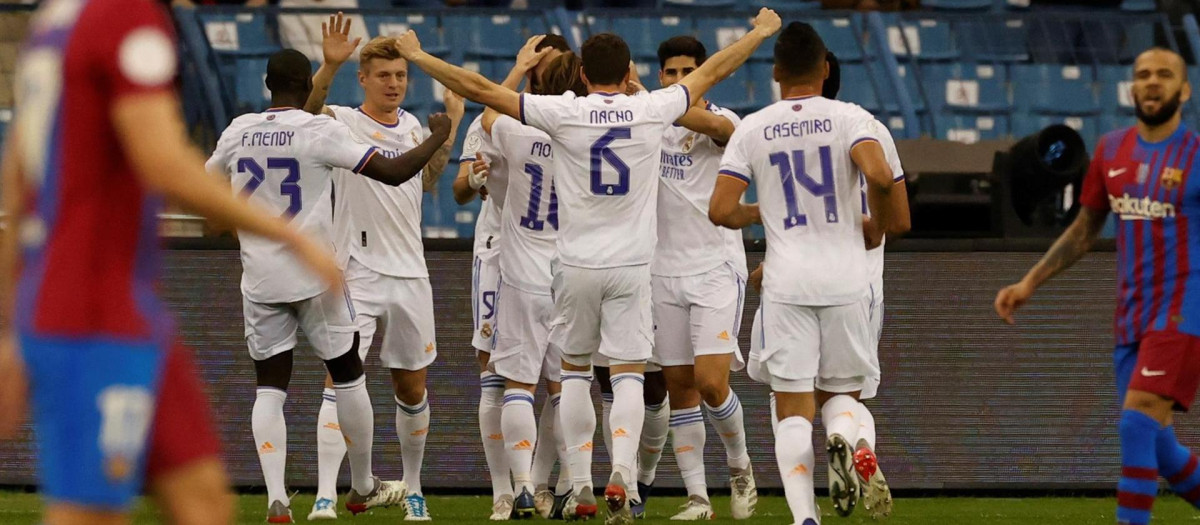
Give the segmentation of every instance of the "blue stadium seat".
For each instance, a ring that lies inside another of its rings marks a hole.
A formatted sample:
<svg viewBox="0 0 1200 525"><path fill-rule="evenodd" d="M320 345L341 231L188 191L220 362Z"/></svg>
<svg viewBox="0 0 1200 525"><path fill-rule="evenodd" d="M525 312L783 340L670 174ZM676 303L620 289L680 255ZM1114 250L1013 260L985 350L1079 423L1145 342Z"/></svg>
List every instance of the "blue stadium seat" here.
<svg viewBox="0 0 1200 525"><path fill-rule="evenodd" d="M765 61L750 61L747 66L750 75L751 93L751 100L755 108L761 108L771 104L777 100L777 87L772 77L773 71L773 63Z"/></svg>
<svg viewBox="0 0 1200 525"><path fill-rule="evenodd" d="M452 15L443 17L443 26L446 34L451 36L450 40L457 42L467 41L465 54L469 56L496 57L513 57L525 42L522 25L522 17L505 14L490 15L478 14L476 15Z"/></svg>
<svg viewBox="0 0 1200 525"><path fill-rule="evenodd" d="M747 1L744 7L751 8L760 6L765 7L779 11L785 11L789 12L813 10L817 10L821 8L821 4L819 1L805 0L762 0L758 2Z"/></svg>
<svg viewBox="0 0 1200 525"><path fill-rule="evenodd" d="M1111 131L1128 127L1136 124L1136 118L1131 114L1116 114L1106 113L1098 116L1098 128L1101 135Z"/></svg>
<svg viewBox="0 0 1200 525"><path fill-rule="evenodd" d="M894 114L898 113L900 109L900 95L893 89L893 85L881 60L867 63L867 68L869 75L869 81L879 95L882 103L882 110L887 113ZM920 112L925 111L926 107L921 92L921 88L918 84L919 72L914 71L911 64L899 64L896 73L908 92L909 98L916 111ZM843 76L842 88L847 87Z"/></svg>
<svg viewBox="0 0 1200 525"><path fill-rule="evenodd" d="M945 140L972 143L981 140L998 140L1007 138L1009 134L1009 118L1005 115L970 115L958 113L933 113L934 120L938 138Z"/></svg>
<svg viewBox="0 0 1200 525"><path fill-rule="evenodd" d="M1014 91L1014 105L1020 110L1046 114L1067 115L1080 115L1097 113L1099 109L1094 88L1094 73L1092 67L1048 65L1017 64L1013 66L1012 75Z"/></svg>
<svg viewBox="0 0 1200 525"><path fill-rule="evenodd" d="M358 67L341 67L338 70L331 85L327 100L327 104L355 107L361 105L363 98L363 93L358 81Z"/></svg>
<svg viewBox="0 0 1200 525"><path fill-rule="evenodd" d="M236 61L235 97L238 113L263 111L268 106L270 99L265 84L266 66L267 60L263 58L241 58Z"/></svg>
<svg viewBox="0 0 1200 525"><path fill-rule="evenodd" d="M1007 72L1006 67L989 64L975 64L957 63L955 64L929 64L921 67L920 72L925 94L929 102L936 112L945 106L960 111L989 111L1006 110L1012 107L1008 97Z"/></svg>
<svg viewBox="0 0 1200 525"><path fill-rule="evenodd" d="M870 74L865 66L858 64L843 64L841 68L841 87L838 99L854 103L873 113L879 112L882 108L875 87L870 78Z"/></svg>
<svg viewBox="0 0 1200 525"><path fill-rule="evenodd" d="M257 55L266 56L280 49L279 43L271 37L272 32L268 31L265 14L249 12L237 13L202 13L198 15L210 45L217 53L231 53L241 55Z"/></svg>
<svg viewBox="0 0 1200 525"><path fill-rule="evenodd" d="M1016 16L981 16L960 22L956 27L959 42L968 57L980 62L1023 62L1029 59L1028 41L1029 37L1029 26L1023 18Z"/></svg>
<svg viewBox="0 0 1200 525"><path fill-rule="evenodd" d="M754 100L751 94L751 87L749 83L750 73L744 68L739 68L733 75L719 83L710 90L706 96L715 103L720 106L742 113L754 106Z"/></svg>
<svg viewBox="0 0 1200 525"><path fill-rule="evenodd" d="M857 13L850 16L844 16L815 19L808 21L821 36L827 48L837 56L840 62L861 62L864 58L861 36L863 34L861 18ZM760 46L760 49L768 46Z"/></svg>
<svg viewBox="0 0 1200 525"><path fill-rule="evenodd" d="M449 50L444 43L442 33L439 28L437 16L413 13L405 15L386 15L364 14L363 16L368 34L372 37L381 36L397 36L410 29L414 30L421 39L423 49L431 54L442 56Z"/></svg>
<svg viewBox="0 0 1200 525"><path fill-rule="evenodd" d="M1112 65L1103 65L1098 67L1098 81L1100 88L1100 103L1101 109L1105 114L1122 115L1127 115L1135 112L1130 89L1132 85L1131 70L1130 66Z"/></svg>
<svg viewBox="0 0 1200 525"><path fill-rule="evenodd" d="M685 7L708 8L732 8L737 6L739 0L662 0L661 7Z"/></svg>
<svg viewBox="0 0 1200 525"><path fill-rule="evenodd" d="M746 33L750 29L749 19L744 17L706 17L696 19L696 31L697 37L704 45L710 56L725 47L733 43ZM773 47L764 45L760 49Z"/></svg>
<svg viewBox="0 0 1200 525"><path fill-rule="evenodd" d="M1065 124L1078 131L1090 149L1094 148L1100 133L1097 126L1097 118L1088 116L1062 116L1027 114L1018 114L1013 117L1013 137L1018 140L1041 130L1053 124Z"/></svg>
<svg viewBox="0 0 1200 525"><path fill-rule="evenodd" d="M1124 0L1120 6L1120 10L1131 12L1154 12L1156 8L1156 4L1154 0Z"/></svg>
<svg viewBox="0 0 1200 525"><path fill-rule="evenodd" d="M971 11L987 10L992 8L994 4L994 0L924 0L921 7L930 8L935 10L962 11L966 10Z"/></svg>
<svg viewBox="0 0 1200 525"><path fill-rule="evenodd" d="M1145 20L1140 20L1135 22L1122 24L1120 26L1124 31L1121 50L1119 57L1122 63L1131 63L1136 57L1136 55L1156 44L1155 37L1155 23Z"/></svg>
<svg viewBox="0 0 1200 525"><path fill-rule="evenodd" d="M919 60L947 60L959 57L960 53L955 42L950 23L932 18L902 19L893 14L886 17L890 48L895 55L905 57L911 55Z"/></svg>
<svg viewBox="0 0 1200 525"><path fill-rule="evenodd" d="M415 114L425 113L435 106L434 80L424 72L413 68L409 70L409 76L408 87L403 106Z"/></svg>
<svg viewBox="0 0 1200 525"><path fill-rule="evenodd" d="M695 34L693 18L672 15L662 16L590 16L586 17L591 35L603 32L613 32L621 36L629 45L632 55L636 58L656 58L659 44L666 39L683 34ZM716 49L710 49L711 54Z"/></svg>

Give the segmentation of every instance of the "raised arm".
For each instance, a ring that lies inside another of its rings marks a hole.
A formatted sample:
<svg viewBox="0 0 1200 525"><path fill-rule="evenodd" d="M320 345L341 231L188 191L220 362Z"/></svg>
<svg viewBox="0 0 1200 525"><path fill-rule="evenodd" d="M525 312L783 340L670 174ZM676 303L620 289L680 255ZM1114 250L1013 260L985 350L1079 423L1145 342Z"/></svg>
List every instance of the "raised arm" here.
<svg viewBox="0 0 1200 525"><path fill-rule="evenodd" d="M733 122L723 116L714 113L702 107L693 106L675 123L692 131L709 136L720 145L727 144L735 129Z"/></svg>
<svg viewBox="0 0 1200 525"><path fill-rule="evenodd" d="M450 121L450 127L448 137L435 152L423 169L423 192L431 192L435 190L438 182L446 168L457 134L458 127L461 123L465 110L463 98L446 88L443 99Z"/></svg>
<svg viewBox="0 0 1200 525"><path fill-rule="evenodd" d="M442 113L430 115L429 120L431 136L416 147L395 158L387 158L381 155L372 155L360 173L369 178L391 186L399 186L416 176L430 161L434 155L444 144L449 136L451 125L450 118Z"/></svg>
<svg viewBox="0 0 1200 525"><path fill-rule="evenodd" d="M764 41L779 31L781 24L780 16L772 9L762 8L753 22L753 29L733 44L711 56L698 68L680 80L679 84L686 87L693 101L699 101L710 88L730 75L745 62Z"/></svg>
<svg viewBox="0 0 1200 525"><path fill-rule="evenodd" d="M414 31L410 30L398 38L396 44L401 56L453 91L472 101L482 104L514 118L520 118L520 97L517 92L494 83L481 75L450 64L423 51L419 40Z"/></svg>
<svg viewBox="0 0 1200 525"><path fill-rule="evenodd" d="M500 86L516 91L520 90L520 84L545 56L555 49L549 46L539 51L535 48L545 37L545 35L536 35L528 39L518 53L514 65ZM490 107L485 109L481 122L484 131L490 135L492 125L501 114Z"/></svg>
<svg viewBox="0 0 1200 525"><path fill-rule="evenodd" d="M330 88L337 71L354 52L361 41L361 37L350 41L348 37L352 19L345 18L342 12L338 12L335 16L331 16L328 22L322 22L322 46L324 61L313 78L313 88L303 110L312 114L325 114L333 116L325 104Z"/></svg>

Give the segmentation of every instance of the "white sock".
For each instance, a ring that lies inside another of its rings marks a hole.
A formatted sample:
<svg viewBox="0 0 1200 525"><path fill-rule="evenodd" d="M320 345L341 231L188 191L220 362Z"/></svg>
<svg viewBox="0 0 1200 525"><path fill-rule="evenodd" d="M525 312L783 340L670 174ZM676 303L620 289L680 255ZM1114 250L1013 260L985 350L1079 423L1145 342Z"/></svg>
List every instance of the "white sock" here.
<svg viewBox="0 0 1200 525"><path fill-rule="evenodd" d="M670 428L672 444L679 469L689 496L698 496L708 498L707 492L705 468L703 456L706 439L706 430L704 424L704 419L700 406L670 411Z"/></svg>
<svg viewBox="0 0 1200 525"><path fill-rule="evenodd" d="M637 455L645 418L644 389L644 376L640 373L623 373L611 375L614 397L612 410L610 414L610 425L612 429L612 472L620 475L626 484L636 489Z"/></svg>
<svg viewBox="0 0 1200 525"><path fill-rule="evenodd" d="M538 420L537 439L533 455L533 463L531 475L535 487L539 490L548 487L549 479L558 456L558 446L554 429L557 418L557 404L553 401L561 395L551 395L545 400Z"/></svg>
<svg viewBox="0 0 1200 525"><path fill-rule="evenodd" d="M374 423L373 409L365 386L366 380L365 375L348 383L335 384L338 420L346 442L351 472L351 486L357 493L367 495L375 488L372 470L372 454Z"/></svg>
<svg viewBox="0 0 1200 525"><path fill-rule="evenodd" d="M775 434L777 432L778 422L779 422L776 410L776 398L774 392L770 392L769 396L770 414L771 418L772 434Z"/></svg>
<svg viewBox="0 0 1200 525"><path fill-rule="evenodd" d="M268 494L268 506L275 501L280 501L287 505L291 504L284 484L287 449L287 431L283 408L287 395L283 390L267 387L259 387L256 392L256 398L252 411L252 429Z"/></svg>
<svg viewBox="0 0 1200 525"><path fill-rule="evenodd" d="M317 441L318 463L318 488L317 499L327 498L336 501L338 476L347 448L337 417L337 407L335 390L331 388L325 388L323 392L323 399L318 416Z"/></svg>
<svg viewBox="0 0 1200 525"><path fill-rule="evenodd" d="M518 493L523 489L533 493L534 487L531 477L532 456L537 437L537 426L532 405L534 400L533 395L524 389L510 388L505 391L502 423L506 452L513 479L514 492Z"/></svg>
<svg viewBox="0 0 1200 525"><path fill-rule="evenodd" d="M822 423L825 428L827 436L840 435L845 439L850 447L855 447L857 440L859 423L855 415L859 402L849 395L834 395L820 408Z"/></svg>
<svg viewBox="0 0 1200 525"><path fill-rule="evenodd" d="M644 424L638 454L638 482L650 486L655 480L657 467L661 458L668 436L671 412L669 408L669 399L664 399L660 404L646 406Z"/></svg>
<svg viewBox="0 0 1200 525"><path fill-rule="evenodd" d="M876 430L875 421L872 413L865 404L859 401L854 411L859 424L858 438L859 442L864 442L867 448L874 452L876 448ZM855 448L858 449L858 443L854 443Z"/></svg>
<svg viewBox="0 0 1200 525"><path fill-rule="evenodd" d="M602 404L601 425L602 438L604 442L606 451L612 458L612 439L611 434L612 430L611 425L611 414L613 403L613 393L601 393Z"/></svg>
<svg viewBox="0 0 1200 525"><path fill-rule="evenodd" d="M425 446L428 434L430 417L427 392L424 392L420 402L414 406L406 405L396 398L396 426L401 446L403 470L403 478L410 494L422 494L420 478Z"/></svg>
<svg viewBox="0 0 1200 525"><path fill-rule="evenodd" d="M724 402L718 407L703 405L711 417L710 420L721 439L726 452L728 466L733 470L744 471L750 469L750 459L748 455L743 418L743 410L738 396L730 389Z"/></svg>
<svg viewBox="0 0 1200 525"><path fill-rule="evenodd" d="M553 429L555 444L558 452L559 472L555 490L555 495L560 495L564 494L572 488L572 482L570 470L570 461L568 452L563 435L563 425L561 424L562 416L559 407L561 403L561 393L550 398L551 402L555 409L556 419Z"/></svg>
<svg viewBox="0 0 1200 525"><path fill-rule="evenodd" d="M786 499L795 523L801 523L810 518L816 521L820 518L815 499L813 473L815 462L812 434L812 423L802 417L794 416L785 419L779 423L775 438L775 449L778 467L784 484Z"/></svg>
<svg viewBox="0 0 1200 525"><path fill-rule="evenodd" d="M501 421L505 382L504 378L490 372L480 373L481 389L479 407L479 423L484 452L491 479L494 502L504 495L512 495L512 487L505 449Z"/></svg>
<svg viewBox="0 0 1200 525"><path fill-rule="evenodd" d="M592 455L593 449L592 438L595 432L596 416L590 393L592 379L593 375L591 371L583 372L563 370L562 375L562 390L558 424L562 427L563 439L569 458L569 466L573 489L578 492L584 488L592 486Z"/></svg>

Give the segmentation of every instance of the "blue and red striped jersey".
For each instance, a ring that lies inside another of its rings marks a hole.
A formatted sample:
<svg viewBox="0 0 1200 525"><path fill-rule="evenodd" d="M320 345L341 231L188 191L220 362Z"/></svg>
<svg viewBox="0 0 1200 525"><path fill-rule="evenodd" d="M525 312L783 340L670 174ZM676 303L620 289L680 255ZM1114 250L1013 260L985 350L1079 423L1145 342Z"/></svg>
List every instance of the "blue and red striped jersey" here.
<svg viewBox="0 0 1200 525"><path fill-rule="evenodd" d="M167 337L171 324L155 294L159 263L157 221L160 199L148 194L129 164L111 116L118 101L149 94L172 92L176 66L174 38L165 11L151 0L47 0L31 20L31 30L18 61L16 132L25 184L24 215L18 226L22 250L16 321L19 330L35 335L144 341Z"/></svg>
<svg viewBox="0 0 1200 525"><path fill-rule="evenodd" d="M1080 204L1094 210L1114 213L1117 217L1118 285L1114 327L1117 345L1139 342L1147 331L1171 329L1200 336L1200 175L1199 136L1182 125L1169 138L1157 143L1144 142L1133 127L1108 133L1100 141L1083 184Z"/></svg>

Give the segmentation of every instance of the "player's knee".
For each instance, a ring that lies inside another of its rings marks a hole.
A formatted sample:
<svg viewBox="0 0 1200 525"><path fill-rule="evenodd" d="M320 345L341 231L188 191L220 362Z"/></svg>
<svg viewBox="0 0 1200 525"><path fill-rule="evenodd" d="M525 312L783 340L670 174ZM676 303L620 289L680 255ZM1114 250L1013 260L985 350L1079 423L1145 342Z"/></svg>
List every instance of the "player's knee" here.
<svg viewBox="0 0 1200 525"><path fill-rule="evenodd" d="M696 389L706 404L710 406L716 407L724 402L730 390L728 384L720 378L700 375L696 379Z"/></svg>
<svg viewBox="0 0 1200 525"><path fill-rule="evenodd" d="M1125 409L1141 412L1164 424L1169 421L1174 404L1173 400L1154 393L1131 389L1127 393L1124 404Z"/></svg>
<svg viewBox="0 0 1200 525"><path fill-rule="evenodd" d="M335 384L347 383L356 380L364 375L362 361L358 351L360 342L360 335L356 332L350 349L338 357L325 361L326 367L329 374Z"/></svg>
<svg viewBox="0 0 1200 525"><path fill-rule="evenodd" d="M255 361L255 369L258 386L275 388L286 392L290 381L293 363L293 351L289 349L266 359Z"/></svg>

